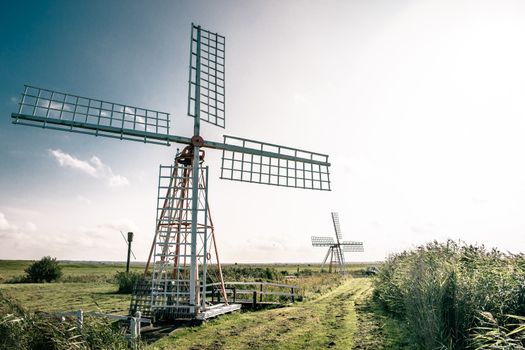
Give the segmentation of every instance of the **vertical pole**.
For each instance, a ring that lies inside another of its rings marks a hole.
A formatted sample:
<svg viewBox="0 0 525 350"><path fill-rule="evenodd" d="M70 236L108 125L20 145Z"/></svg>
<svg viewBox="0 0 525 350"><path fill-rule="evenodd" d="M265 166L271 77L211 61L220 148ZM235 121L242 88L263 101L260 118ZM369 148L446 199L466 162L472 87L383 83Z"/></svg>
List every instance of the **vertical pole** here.
<svg viewBox="0 0 525 350"><path fill-rule="evenodd" d="M81 309L77 311L77 317L78 327L81 331L83 327L84 317L83 310Z"/></svg>
<svg viewBox="0 0 525 350"><path fill-rule="evenodd" d="M208 197L208 190L207 186L208 182L208 167L206 166L202 175L203 179L202 178L203 183L204 197L204 222L203 251L202 284L202 288L201 305L204 310L206 303L206 293L207 263L207 246L208 242L207 238L208 232L208 212L207 208L208 204L207 195Z"/></svg>
<svg viewBox="0 0 525 350"><path fill-rule="evenodd" d="M137 331L137 320L135 317L131 317L130 320L130 341L131 349L136 349L137 340L138 336Z"/></svg>
<svg viewBox="0 0 525 350"><path fill-rule="evenodd" d="M191 237L191 255L190 278L190 295L189 304L194 307L197 306L197 296L196 289L198 286L196 282L198 277L197 270L197 234L198 212L198 206L199 200L198 196L199 178L200 147L194 146L193 151L192 174L192 214ZM201 45L201 30L200 26L197 26L196 68L195 105L194 132L194 136L199 136L200 130L200 85ZM192 312L196 312L195 308L193 308Z"/></svg>
<svg viewBox="0 0 525 350"><path fill-rule="evenodd" d="M190 306L197 306L198 302L197 301L198 276L197 269L198 269L197 262L197 233L199 194L199 147L194 147L194 151L192 175L192 211L191 234L191 243L190 278L190 298L189 302ZM195 308L192 312L196 312Z"/></svg>
<svg viewBox="0 0 525 350"><path fill-rule="evenodd" d="M133 240L133 232L128 232L128 240L127 238L128 244L127 258L126 269L126 274L128 274L129 273L130 261L131 248L131 244Z"/></svg>

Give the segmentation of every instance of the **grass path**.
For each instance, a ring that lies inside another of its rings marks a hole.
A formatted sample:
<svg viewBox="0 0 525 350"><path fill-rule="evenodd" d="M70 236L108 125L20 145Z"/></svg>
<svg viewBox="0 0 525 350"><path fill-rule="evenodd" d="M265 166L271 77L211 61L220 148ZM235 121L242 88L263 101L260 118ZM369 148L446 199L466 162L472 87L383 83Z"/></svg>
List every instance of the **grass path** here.
<svg viewBox="0 0 525 350"><path fill-rule="evenodd" d="M353 344L353 337L357 327L357 317L355 307L356 301L361 302L367 296L371 289L370 279L356 278L345 281L342 285L314 300L300 303L290 307L254 312L238 313L224 316L197 327L178 329L169 336L151 345L148 349L321 349L325 348L336 349L351 349Z"/></svg>

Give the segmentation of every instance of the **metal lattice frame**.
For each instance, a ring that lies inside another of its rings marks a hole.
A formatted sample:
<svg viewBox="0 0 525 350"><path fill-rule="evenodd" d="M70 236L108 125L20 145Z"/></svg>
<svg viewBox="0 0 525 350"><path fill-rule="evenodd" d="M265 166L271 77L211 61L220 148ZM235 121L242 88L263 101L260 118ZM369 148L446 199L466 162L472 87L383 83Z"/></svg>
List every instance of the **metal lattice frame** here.
<svg viewBox="0 0 525 350"><path fill-rule="evenodd" d="M162 134L169 134L169 117L168 113L111 102L89 98L32 86L25 85L19 105L18 115L31 116L32 120L16 118L14 122L20 124L76 132L98 136L103 136L158 144L169 145L169 142L161 142L148 137L147 133ZM47 124L51 121L52 125Z"/></svg>
<svg viewBox="0 0 525 350"><path fill-rule="evenodd" d="M198 114L196 110L198 107L200 114L200 119L217 126L225 128L225 37L218 34L210 32L192 24L191 42L190 49L190 67L189 86L188 115L196 117Z"/></svg>
<svg viewBox="0 0 525 350"><path fill-rule="evenodd" d="M221 170L221 178L236 181L317 190L330 190L330 182L328 166L328 156L323 154L242 138L224 135L224 141L226 145L236 146L240 150L223 150ZM261 151L260 155L247 153L242 149L255 149Z"/></svg>
<svg viewBox="0 0 525 350"><path fill-rule="evenodd" d="M312 236L311 238L313 247L314 246L322 246L320 247L327 246L331 246L335 244L335 242L333 238L331 237L326 237Z"/></svg>
<svg viewBox="0 0 525 350"><path fill-rule="evenodd" d="M192 241L192 226L193 218L192 204L194 200L193 193L192 168L186 165L176 164L171 166L160 166L158 194L157 217L157 227L153 259L153 266L151 302L151 310L158 315L173 318L188 318L196 313L196 306L205 309L206 269L208 246L208 225L207 188L204 184L208 171L208 167L201 167L200 172L200 180L201 184L198 188L197 209L200 218L197 227L196 241ZM192 253L191 248L194 244L197 248L196 253L197 264L191 264ZM196 301L190 299L192 285L195 289ZM191 284L192 275L196 282Z"/></svg>

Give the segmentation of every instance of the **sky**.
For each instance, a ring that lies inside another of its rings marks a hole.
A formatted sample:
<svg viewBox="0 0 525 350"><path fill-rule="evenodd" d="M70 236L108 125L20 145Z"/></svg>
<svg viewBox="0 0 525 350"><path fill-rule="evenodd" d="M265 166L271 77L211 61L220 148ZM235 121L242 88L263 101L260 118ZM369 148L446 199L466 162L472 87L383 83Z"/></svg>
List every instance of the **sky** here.
<svg viewBox="0 0 525 350"><path fill-rule="evenodd" d="M339 213L344 240L364 241L365 253L346 253L347 261L376 261L431 240L455 239L517 253L525 251L525 163L523 159L525 124L525 4L521 1L404 1L400 0L330 1L6 1L0 2L0 259L35 259L48 255L67 260L125 260L126 248L118 230L135 232L134 251L138 260L145 261L154 233L159 164L171 164L178 145L168 147L11 125L10 115L16 108L24 84L168 112L173 134L191 137L193 120L186 115L190 28L192 21L226 37L226 130L204 123L202 137L220 142L222 133L329 154L332 192L321 192L219 180L220 152L208 150L206 161L210 168L209 197L222 262L321 262L326 250L310 246L310 235L334 236L330 211Z"/></svg>

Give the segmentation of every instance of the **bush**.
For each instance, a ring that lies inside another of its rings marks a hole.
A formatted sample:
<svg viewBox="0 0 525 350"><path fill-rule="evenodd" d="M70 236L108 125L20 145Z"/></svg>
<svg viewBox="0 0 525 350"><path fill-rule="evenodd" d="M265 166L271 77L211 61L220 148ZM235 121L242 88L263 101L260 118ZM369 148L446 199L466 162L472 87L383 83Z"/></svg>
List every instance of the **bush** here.
<svg viewBox="0 0 525 350"><path fill-rule="evenodd" d="M143 274L134 272L128 272L130 273L122 272L116 272L115 279L119 287L118 293L128 294L133 292L134 286L140 281L144 279Z"/></svg>
<svg viewBox="0 0 525 350"><path fill-rule="evenodd" d="M507 314L523 315L525 311L524 299L525 287L525 258L521 256L506 255L496 250L487 250L483 247L462 245L451 241L444 243L433 242L413 250L391 256L381 267L375 281L375 296L389 312L407 321L417 343L425 349L465 349L473 344L474 330L481 325L480 316L481 312L489 313L494 316L495 324L504 326L508 319Z"/></svg>
<svg viewBox="0 0 525 350"><path fill-rule="evenodd" d="M33 263L27 268L25 269L27 282L34 283L50 282L59 279L62 275L62 268L56 260L56 258L51 258L50 256L46 256L40 260Z"/></svg>
<svg viewBox="0 0 525 350"><path fill-rule="evenodd" d="M236 265L230 266L227 265L222 267L223 276L225 280L230 281L256 280L265 281L272 281L281 280L285 276L276 269L272 267L256 267ZM212 271L215 270L215 266L211 265L213 266L209 266L208 277L208 282L212 282L211 276L213 275Z"/></svg>

